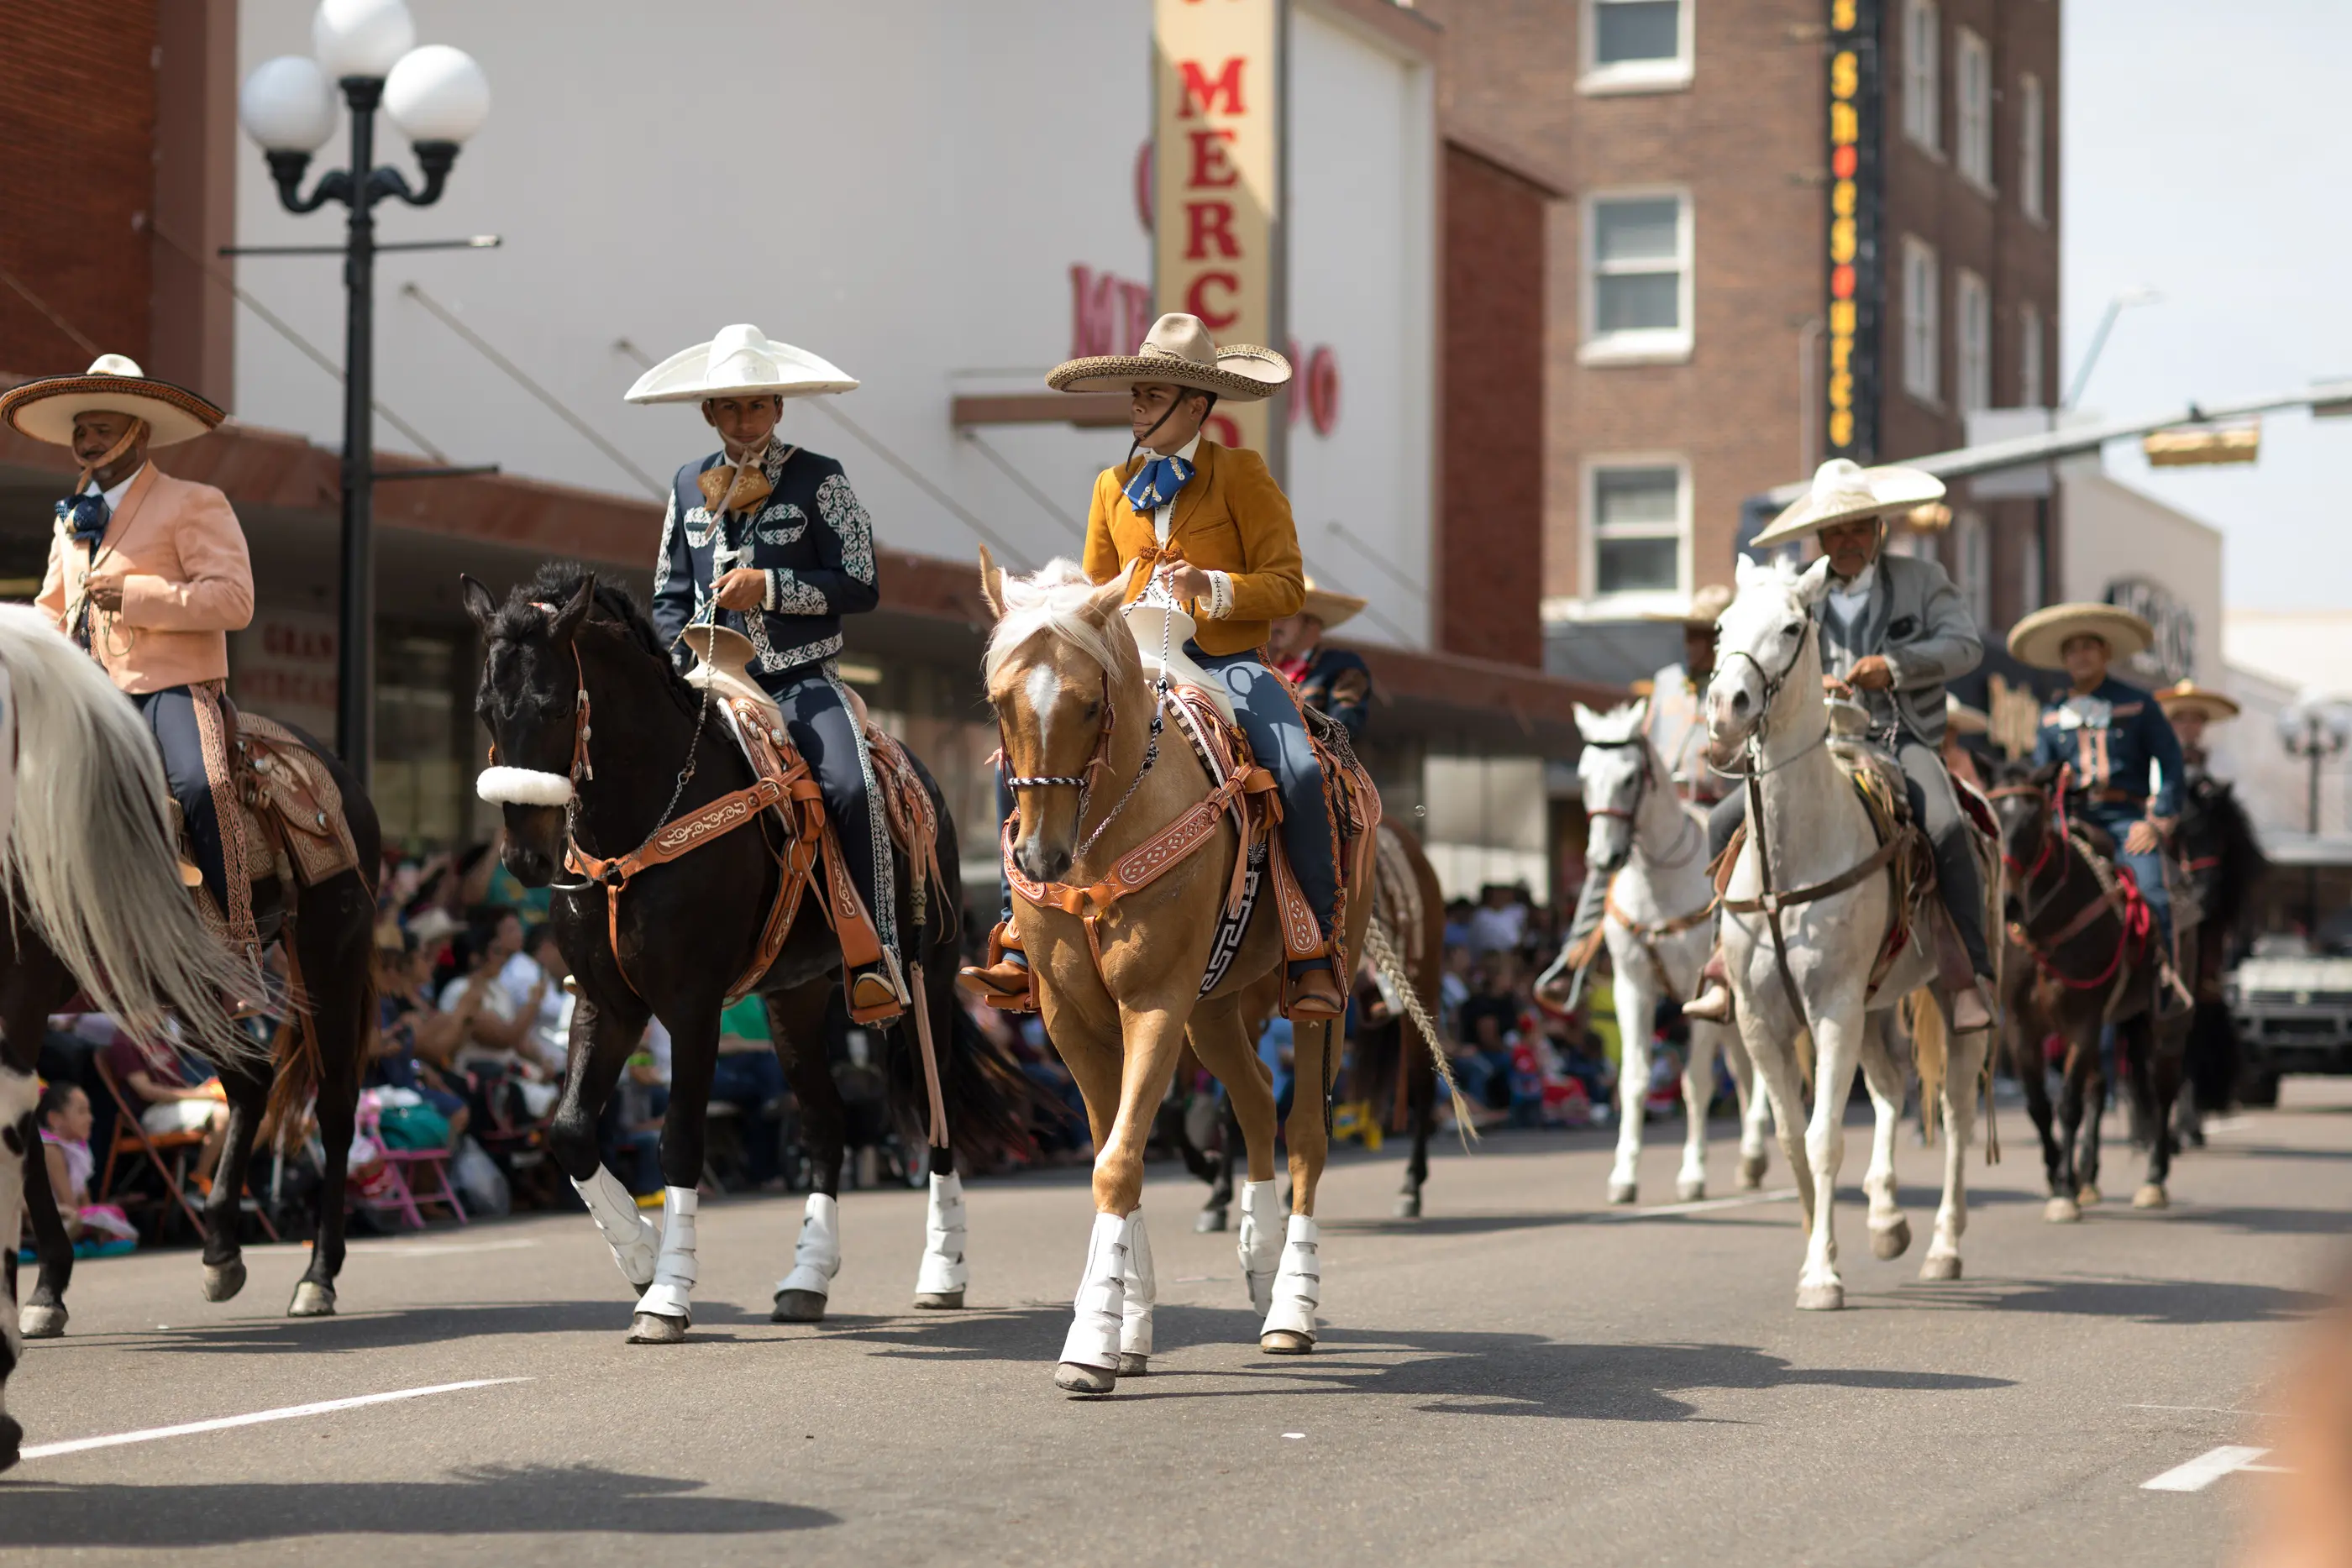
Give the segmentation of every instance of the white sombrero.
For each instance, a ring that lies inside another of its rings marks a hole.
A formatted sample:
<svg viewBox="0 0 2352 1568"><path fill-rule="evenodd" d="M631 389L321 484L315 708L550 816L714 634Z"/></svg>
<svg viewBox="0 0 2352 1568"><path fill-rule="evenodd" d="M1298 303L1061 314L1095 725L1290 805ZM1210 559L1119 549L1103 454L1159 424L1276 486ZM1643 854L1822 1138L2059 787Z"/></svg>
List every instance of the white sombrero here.
<svg viewBox="0 0 2352 1568"><path fill-rule="evenodd" d="M1258 401L1281 389L1291 379L1292 368L1285 357L1268 349L1247 345L1217 346L1205 325L1196 316L1171 312L1158 319L1137 354L1088 356L1066 361L1048 372L1046 384L1058 391L1073 392L1126 392L1137 382L1160 382L1211 392L1236 401Z"/></svg>
<svg viewBox="0 0 2352 1568"><path fill-rule="evenodd" d="M1839 458L1823 463L1816 472L1808 493L1781 512L1751 543L1751 548L1765 548L1804 537L1836 524L1902 512L1940 499L1947 491L1942 481L1920 469L1895 465L1864 469L1848 459Z"/></svg>
<svg viewBox="0 0 2352 1568"><path fill-rule="evenodd" d="M2028 666L2048 670L2064 669L2061 652L2065 642L2077 635L2095 635L2108 645L2111 661L2118 664L2153 646L2154 633L2149 622L2136 613L2114 605L2090 602L2068 602L2046 607L2018 621L2009 632L2007 643L2010 655Z"/></svg>
<svg viewBox="0 0 2352 1568"><path fill-rule="evenodd" d="M2155 694L2168 718L2187 712L2200 714L2208 722L2219 722L2238 716L2242 710L2239 701L2221 692L2200 686L2191 679L2183 680Z"/></svg>
<svg viewBox="0 0 2352 1568"><path fill-rule="evenodd" d="M1342 593L1320 587L1309 577L1304 581L1304 598L1298 613L1314 617L1328 631L1360 612L1368 604L1366 598Z"/></svg>
<svg viewBox="0 0 2352 1568"><path fill-rule="evenodd" d="M755 325L739 324L725 328L713 340L676 353L644 373L625 394L625 401L637 404L700 402L714 398L772 395L788 397L843 392L857 389L859 382L824 359L793 346L771 340Z"/></svg>
<svg viewBox="0 0 2352 1568"><path fill-rule="evenodd" d="M1643 620L1675 622L1692 627L1713 627L1733 601L1734 593L1728 585L1710 584L1698 589L1685 610L1644 612Z"/></svg>
<svg viewBox="0 0 2352 1568"><path fill-rule="evenodd" d="M23 384L0 396L0 419L16 431L39 442L71 448L76 416L91 412L119 413L144 421L150 428L149 447L160 447L192 439L214 429L226 418L225 411L193 391L148 377L135 361L120 354L104 354L83 374L46 378Z"/></svg>
<svg viewBox="0 0 2352 1568"><path fill-rule="evenodd" d="M1962 701L1956 695L1948 692L1946 702L1947 730L1958 735L1985 735L1990 732L1990 719L1986 712Z"/></svg>

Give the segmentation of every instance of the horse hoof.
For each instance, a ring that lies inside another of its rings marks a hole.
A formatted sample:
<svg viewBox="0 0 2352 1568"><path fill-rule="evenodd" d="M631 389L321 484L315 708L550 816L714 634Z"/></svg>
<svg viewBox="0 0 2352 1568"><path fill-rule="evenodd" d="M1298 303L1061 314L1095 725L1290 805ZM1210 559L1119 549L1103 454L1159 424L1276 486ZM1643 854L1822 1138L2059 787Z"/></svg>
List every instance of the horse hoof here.
<svg viewBox="0 0 2352 1568"><path fill-rule="evenodd" d="M0 1414L0 1471L5 1471L16 1464L19 1458L23 1427L15 1418Z"/></svg>
<svg viewBox="0 0 2352 1568"><path fill-rule="evenodd" d="M1706 1197L1706 1184L1704 1178L1679 1180L1676 1188L1677 1202L1687 1203L1700 1201Z"/></svg>
<svg viewBox="0 0 2352 1568"><path fill-rule="evenodd" d="M1115 1375L1118 1377L1132 1377L1147 1375L1149 1357L1145 1354L1123 1352L1118 1354Z"/></svg>
<svg viewBox="0 0 2352 1568"><path fill-rule="evenodd" d="M1958 1281L1962 1277L1962 1263L1958 1254L1941 1254L1932 1252L1924 1260L1919 1277L1923 1281L1944 1282Z"/></svg>
<svg viewBox="0 0 2352 1568"><path fill-rule="evenodd" d="M961 1309L964 1304L964 1291L959 1289L955 1291L919 1292L914 1297L914 1306L919 1310L945 1311Z"/></svg>
<svg viewBox="0 0 2352 1568"><path fill-rule="evenodd" d="M2074 1200L2063 1196L2054 1196L2046 1201L2044 1212L2045 1220L2052 1223L2071 1223L2080 1221L2081 1209Z"/></svg>
<svg viewBox="0 0 2352 1568"><path fill-rule="evenodd" d="M828 1301L825 1295L803 1290L784 1290L775 1294L770 1321L779 1322L814 1322L823 1321Z"/></svg>
<svg viewBox="0 0 2352 1568"><path fill-rule="evenodd" d="M2168 1196L2164 1186L2153 1183L2142 1185L2136 1192L2133 1201L2133 1207L2140 1209L2163 1209L2168 1207Z"/></svg>
<svg viewBox="0 0 2352 1568"><path fill-rule="evenodd" d="M1396 1218L1418 1218L1422 1217L1423 1204L1421 1195L1416 1191L1402 1194L1396 1201L1393 1212Z"/></svg>
<svg viewBox="0 0 2352 1568"><path fill-rule="evenodd" d="M1913 1239L1907 1218L1898 1218L1892 1225L1883 1228L1874 1227L1871 1231L1871 1244L1874 1257L1881 1260L1889 1260L1901 1257L1908 1249Z"/></svg>
<svg viewBox="0 0 2352 1568"><path fill-rule="evenodd" d="M1312 1353L1314 1342L1311 1336L1295 1331L1275 1330L1261 1334L1260 1346L1263 1354L1278 1355L1305 1355Z"/></svg>
<svg viewBox="0 0 2352 1568"><path fill-rule="evenodd" d="M2103 1201L2103 1194L2095 1183L2082 1185L2077 1190L2076 1200L2080 1207L2084 1207L2095 1206Z"/></svg>
<svg viewBox="0 0 2352 1568"><path fill-rule="evenodd" d="M1798 1293L1796 1305L1799 1311L1839 1311L1844 1308L1844 1294L1841 1283L1824 1285L1801 1286Z"/></svg>
<svg viewBox="0 0 2352 1568"><path fill-rule="evenodd" d="M689 1319L648 1312L634 1313L632 1326L625 1342L634 1344L671 1344L683 1343L689 1322Z"/></svg>
<svg viewBox="0 0 2352 1568"><path fill-rule="evenodd" d="M1228 1209L1222 1206L1209 1206L1200 1211L1195 1219L1194 1228L1196 1233L1204 1234L1223 1232L1228 1227Z"/></svg>
<svg viewBox="0 0 2352 1568"><path fill-rule="evenodd" d="M1739 1186L1742 1191L1759 1191L1769 1166L1769 1156L1762 1155L1742 1157L1739 1167Z"/></svg>
<svg viewBox="0 0 2352 1568"><path fill-rule="evenodd" d="M1637 1185L1632 1181L1612 1180L1608 1185L1606 1201L1612 1206L1629 1206L1635 1203L1637 1196Z"/></svg>
<svg viewBox="0 0 2352 1568"><path fill-rule="evenodd" d="M299 1282L288 1310L288 1315L294 1317L321 1317L334 1315L336 1309L336 1293L333 1287L306 1279Z"/></svg>
<svg viewBox="0 0 2352 1568"><path fill-rule="evenodd" d="M38 1304L28 1301L19 1309L19 1332L22 1338L26 1340L60 1338L64 1334L68 1321L68 1312L63 1304Z"/></svg>
<svg viewBox="0 0 2352 1568"><path fill-rule="evenodd" d="M1066 1393L1080 1396L1099 1396L1110 1394L1116 1386L1117 1372L1113 1369L1096 1368L1069 1363L1058 1364L1055 1378L1055 1385Z"/></svg>
<svg viewBox="0 0 2352 1568"><path fill-rule="evenodd" d="M225 1301L236 1297L247 1281L247 1269L240 1260L222 1266L205 1265L204 1269L203 1294L206 1301L215 1302Z"/></svg>

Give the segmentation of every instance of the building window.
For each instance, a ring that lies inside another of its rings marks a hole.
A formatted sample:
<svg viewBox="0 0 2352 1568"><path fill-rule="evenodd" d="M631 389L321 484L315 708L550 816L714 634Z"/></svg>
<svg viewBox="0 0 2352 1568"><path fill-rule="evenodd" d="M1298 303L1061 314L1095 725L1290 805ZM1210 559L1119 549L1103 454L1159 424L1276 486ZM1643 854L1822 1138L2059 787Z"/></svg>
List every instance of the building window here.
<svg viewBox="0 0 2352 1568"><path fill-rule="evenodd" d="M2039 408L2046 406L2043 379L2043 330L2042 315L2037 305L2027 301L2020 309L2020 360L2019 402L2021 407Z"/></svg>
<svg viewBox="0 0 2352 1568"><path fill-rule="evenodd" d="M1940 275L1935 249L1907 235L1903 241L1903 377L1906 392L1932 405L1940 402L1939 334L1940 330Z"/></svg>
<svg viewBox="0 0 2352 1568"><path fill-rule="evenodd" d="M1686 360L1691 349L1692 222L1688 197L1681 193L1620 193L1593 199L1586 207L1585 334L1580 358L1583 363Z"/></svg>
<svg viewBox="0 0 2352 1568"><path fill-rule="evenodd" d="M1693 77L1691 0L1585 0L1582 8L1584 49L1579 90L1591 94L1669 90L1688 86Z"/></svg>
<svg viewBox="0 0 2352 1568"><path fill-rule="evenodd" d="M1615 459L1589 468L1588 509L1591 544L1591 591L1595 596L1649 595L1670 597L1679 592L1684 579L1684 543L1689 528L1685 465L1676 458Z"/></svg>
<svg viewBox="0 0 2352 1568"><path fill-rule="evenodd" d="M2029 74L2021 78L2020 87L2020 207L2026 217L2037 223L2046 221L2044 173L2045 156L2044 139L2045 114L2042 86L2039 77Z"/></svg>
<svg viewBox="0 0 2352 1568"><path fill-rule="evenodd" d="M1984 38L1964 27L1957 29L1955 70L1958 124L1957 164L1961 174L1987 191L1991 191L1993 178L1990 51Z"/></svg>
<svg viewBox="0 0 2352 1568"><path fill-rule="evenodd" d="M1940 153L1940 14L1933 0L1908 0L1904 15L1904 129L1910 140L1931 153Z"/></svg>
<svg viewBox="0 0 2352 1568"><path fill-rule="evenodd" d="M1965 508L1957 514L1952 528L1959 589L1980 629L1990 625L1990 581L1989 533L1980 514Z"/></svg>
<svg viewBox="0 0 2352 1568"><path fill-rule="evenodd" d="M1964 268L1958 270L1956 282L1956 301L1958 316L1958 401L1963 413L1991 406L1991 305L1990 292L1982 277Z"/></svg>

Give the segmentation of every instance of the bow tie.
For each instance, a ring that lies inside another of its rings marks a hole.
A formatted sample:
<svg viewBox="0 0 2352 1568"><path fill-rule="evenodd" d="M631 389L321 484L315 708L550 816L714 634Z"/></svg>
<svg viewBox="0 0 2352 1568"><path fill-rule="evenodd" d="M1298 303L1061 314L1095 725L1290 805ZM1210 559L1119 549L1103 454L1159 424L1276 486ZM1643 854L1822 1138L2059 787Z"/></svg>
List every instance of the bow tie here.
<svg viewBox="0 0 2352 1568"><path fill-rule="evenodd" d="M698 476L698 486L713 517L727 511L749 511L771 496L772 488L760 463L749 460L740 465L720 464Z"/></svg>
<svg viewBox="0 0 2352 1568"><path fill-rule="evenodd" d="M1155 456L1144 465L1127 483L1124 492L1133 509L1139 516L1151 516L1160 507L1170 504L1195 472L1194 465L1181 456Z"/></svg>
<svg viewBox="0 0 2352 1568"><path fill-rule="evenodd" d="M56 502L56 515L67 526L73 542L93 549L102 540L112 513L102 495L84 493Z"/></svg>

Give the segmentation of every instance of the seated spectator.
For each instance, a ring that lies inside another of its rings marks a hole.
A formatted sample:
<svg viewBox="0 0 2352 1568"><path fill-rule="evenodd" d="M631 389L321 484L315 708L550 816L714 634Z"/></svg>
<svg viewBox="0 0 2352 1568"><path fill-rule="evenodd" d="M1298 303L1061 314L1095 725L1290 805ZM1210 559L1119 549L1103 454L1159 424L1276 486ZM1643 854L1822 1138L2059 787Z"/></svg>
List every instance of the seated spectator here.
<svg viewBox="0 0 2352 1568"><path fill-rule="evenodd" d="M1448 902L1444 908L1445 919L1444 943L1447 948L1467 948L1470 941L1470 924L1475 906L1469 899L1457 898Z"/></svg>
<svg viewBox="0 0 2352 1568"><path fill-rule="evenodd" d="M471 1110L458 1084L453 1086L444 1071L452 1061L461 1021L457 1015L437 1012L424 997L430 964L410 938L395 931L398 946L384 945L381 928L375 955L380 1028L364 1082L368 1086L406 1089L416 1093L449 1124L448 1146L455 1150L471 1121Z"/></svg>
<svg viewBox="0 0 2352 1568"><path fill-rule="evenodd" d="M1508 989L1509 960L1505 955L1494 954L1477 972L1477 988L1458 1009L1460 1051L1456 1054L1456 1069L1472 1101L1494 1111L1507 1111L1512 1100L1512 1038L1519 1030L1521 1006Z"/></svg>
<svg viewBox="0 0 2352 1568"><path fill-rule="evenodd" d="M764 1003L756 993L742 998L723 1013L709 1101L737 1106L740 1112L745 1172L755 1186L778 1189L782 1181L779 1137L787 1093L782 1065L774 1051Z"/></svg>
<svg viewBox="0 0 2352 1568"><path fill-rule="evenodd" d="M119 1031L113 1043L105 1048L101 1059L131 1103L142 1128L152 1136L202 1131L206 1137L190 1170L200 1188L209 1190L210 1176L225 1139L229 1113L225 1092L216 1076L194 1082L174 1045L163 1039L139 1040Z"/></svg>
<svg viewBox="0 0 2352 1568"><path fill-rule="evenodd" d="M551 983L543 974L520 998L499 982L507 961L520 954L522 937L520 920L509 911L488 911L451 946L460 969L443 988L438 1001L441 1011L457 1016L460 1026L454 1061L480 1082L513 1084L528 1119L535 1121L548 1115L559 1092L560 1061L551 1065L541 1058L531 1027Z"/></svg>
<svg viewBox="0 0 2352 1568"><path fill-rule="evenodd" d="M1439 989L1439 1016L1441 1026L1455 1040L1461 1039L1460 1009L1472 994L1473 959L1466 945L1456 944L1446 946Z"/></svg>
<svg viewBox="0 0 2352 1568"><path fill-rule="evenodd" d="M533 1057L560 1075L568 1053L568 1030L574 997L565 985L571 971L556 942L551 923L543 922L529 929L520 951L508 958L498 977L500 985L515 1003L519 1016L528 1018ZM532 997L539 998L535 1009L530 1005Z"/></svg>
<svg viewBox="0 0 2352 1568"><path fill-rule="evenodd" d="M46 1087L36 1109L50 1188L78 1256L103 1256L131 1250L136 1245L136 1230L119 1206L92 1202L89 1186L96 1166L89 1142L93 1122L91 1104L82 1088L68 1082L51 1082Z"/></svg>
<svg viewBox="0 0 2352 1568"><path fill-rule="evenodd" d="M1468 925L1468 945L1480 958L1493 953L1517 953L1527 932L1528 909L1513 887L1489 883L1482 889L1480 906L1471 915Z"/></svg>
<svg viewBox="0 0 2352 1568"><path fill-rule="evenodd" d="M628 1058L612 1102L614 1133L611 1165L636 1197L659 1195L666 1186L660 1161L660 1144L669 1093L669 1036L657 1021L649 1025L640 1050Z"/></svg>

